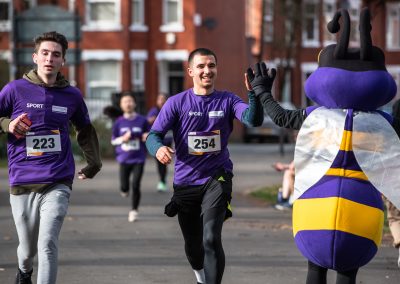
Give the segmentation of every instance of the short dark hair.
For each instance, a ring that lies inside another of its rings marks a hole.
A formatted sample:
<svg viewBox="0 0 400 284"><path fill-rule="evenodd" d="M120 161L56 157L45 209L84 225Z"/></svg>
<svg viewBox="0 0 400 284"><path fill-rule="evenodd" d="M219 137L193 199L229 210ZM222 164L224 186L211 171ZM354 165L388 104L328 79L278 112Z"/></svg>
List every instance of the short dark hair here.
<svg viewBox="0 0 400 284"><path fill-rule="evenodd" d="M62 55L64 59L66 52L68 48L68 42L65 36L55 31L50 31L52 32L46 32L41 35L37 36L34 40L35 48L35 53L37 53L42 42L47 41L52 41L57 43L61 45L62 49Z"/></svg>
<svg viewBox="0 0 400 284"><path fill-rule="evenodd" d="M124 97L128 96L132 98L136 104L136 98L134 94L132 92L128 91L123 91L122 93L121 91L120 100Z"/></svg>
<svg viewBox="0 0 400 284"><path fill-rule="evenodd" d="M215 53L209 49L207 48L198 48L190 52L188 59L188 63L191 64L195 55L209 55L214 56L214 57L217 64L217 57Z"/></svg>

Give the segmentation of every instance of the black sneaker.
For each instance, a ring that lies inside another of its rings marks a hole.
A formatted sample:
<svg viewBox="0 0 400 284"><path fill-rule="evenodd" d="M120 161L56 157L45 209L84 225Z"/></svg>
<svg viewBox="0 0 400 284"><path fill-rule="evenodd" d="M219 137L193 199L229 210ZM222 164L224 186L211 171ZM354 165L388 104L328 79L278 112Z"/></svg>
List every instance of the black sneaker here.
<svg viewBox="0 0 400 284"><path fill-rule="evenodd" d="M18 269L18 272L17 272L15 284L32 284L31 277L33 270L33 269L29 272L25 273Z"/></svg>

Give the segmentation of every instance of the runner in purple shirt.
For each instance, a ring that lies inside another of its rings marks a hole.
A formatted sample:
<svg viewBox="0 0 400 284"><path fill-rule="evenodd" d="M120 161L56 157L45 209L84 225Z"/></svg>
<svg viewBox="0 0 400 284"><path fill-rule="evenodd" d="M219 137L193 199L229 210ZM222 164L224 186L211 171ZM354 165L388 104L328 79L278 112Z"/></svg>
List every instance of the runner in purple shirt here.
<svg viewBox="0 0 400 284"><path fill-rule="evenodd" d="M101 167L98 142L96 132L91 123L85 103L79 90L71 86L59 71L64 64L68 42L64 36L55 32L48 32L36 38L33 59L38 68L24 75L23 79L13 81L5 86L0 93L0 122L1 130L9 135L7 145L10 188L10 201L19 241L17 253L19 269L16 278L16 283L31 284L34 257L38 253L38 264L37 283L56 284L57 268L58 238L64 218L67 212L75 170L69 135L69 123L72 122L76 129L78 142L85 155L88 165L77 173L79 179L93 178Z"/></svg>
<svg viewBox="0 0 400 284"><path fill-rule="evenodd" d="M210 49L200 48L190 52L188 61L189 65L188 72L193 81L193 87L168 99L153 125L146 142L150 154L154 156L163 164L170 164L175 154L174 193L171 202L165 207L165 213L171 217L178 214L178 219L185 242L185 251L189 262L195 273L198 283L216 284L221 283L225 264L225 258L221 238L221 233L224 220L232 216L230 206L232 187L233 167L227 147L228 139L233 127L233 122L235 118L246 124L253 126L261 125L263 118L263 111L260 103L250 92L248 105L235 95L229 92L215 90L214 85L217 75L217 57ZM176 152L169 147L162 144L163 136L172 129Z"/></svg>
<svg viewBox="0 0 400 284"><path fill-rule="evenodd" d="M147 119L150 125L152 125L156 119L161 109L165 103L167 101L168 97L166 93L160 92L157 97L156 104L156 106L152 107L149 111L147 115ZM167 175L167 165L164 164L159 161L155 158L156 161L159 178L160 179L157 185L157 190L160 192L164 192L168 191L167 183L166 179ZM172 133L168 132L164 137L162 144L171 148L173 140L172 137Z"/></svg>
<svg viewBox="0 0 400 284"><path fill-rule="evenodd" d="M135 112L136 103L134 97L128 93L122 95L120 102L120 106L124 116L119 117L115 122L112 129L112 145L116 146L116 158L120 166L120 192L122 197L128 197L129 193L129 182L131 174L133 175L132 182L132 208L129 212L128 217L128 222L134 222L138 216L138 210L141 194L140 188L146 156L146 150L144 142L150 127L145 117Z"/></svg>

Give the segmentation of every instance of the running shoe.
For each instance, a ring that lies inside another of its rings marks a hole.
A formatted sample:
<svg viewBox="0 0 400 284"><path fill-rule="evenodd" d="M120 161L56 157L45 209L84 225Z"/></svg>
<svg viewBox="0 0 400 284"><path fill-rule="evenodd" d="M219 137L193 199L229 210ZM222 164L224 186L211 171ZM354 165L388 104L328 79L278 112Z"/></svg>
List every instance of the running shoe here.
<svg viewBox="0 0 400 284"><path fill-rule="evenodd" d="M32 272L33 274L33 269L29 272L25 273L18 269L18 271L16 275L16 279L15 284L32 284L31 278Z"/></svg>
<svg viewBox="0 0 400 284"><path fill-rule="evenodd" d="M130 195L128 194L130 193L121 191L120 192L121 197L126 198Z"/></svg>
<svg viewBox="0 0 400 284"><path fill-rule="evenodd" d="M275 206L276 209L279 210L283 211L290 210L292 209L292 205L288 202L287 201L285 202L277 203Z"/></svg>
<svg viewBox="0 0 400 284"><path fill-rule="evenodd" d="M128 221L131 222L133 222L137 220L138 218L138 211L136 210L133 210L129 211L128 217Z"/></svg>
<svg viewBox="0 0 400 284"><path fill-rule="evenodd" d="M168 189L166 183L160 181L157 186L157 191L162 192L166 192Z"/></svg>

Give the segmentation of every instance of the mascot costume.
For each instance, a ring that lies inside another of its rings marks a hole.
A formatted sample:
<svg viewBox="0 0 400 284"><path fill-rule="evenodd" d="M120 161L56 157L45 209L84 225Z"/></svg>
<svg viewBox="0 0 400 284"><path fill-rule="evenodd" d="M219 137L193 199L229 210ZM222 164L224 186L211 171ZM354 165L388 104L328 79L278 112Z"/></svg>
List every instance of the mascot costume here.
<svg viewBox="0 0 400 284"><path fill-rule="evenodd" d="M384 217L382 193L400 209L400 141L398 137L400 130L399 120L377 109L388 103L395 97L397 90L395 82L386 69L384 55L381 49L372 45L371 36L370 11L365 7L360 14L360 48L349 49L350 21L347 10L340 9L328 25L328 29L332 34L341 30L340 41L323 49L318 56L318 69L306 80L305 89L306 96L318 105L295 111L282 109L271 96L271 89L276 73L274 69L268 71L264 63L257 63L254 70L248 68L247 77L253 90L274 122L279 126L296 129L300 129L295 147L295 200L293 210L293 232L296 244L301 253L309 260L307 283L326 283L327 269L337 270L337 283L355 283L358 268L366 264L374 257L381 242ZM338 23L342 17L342 29Z"/></svg>

